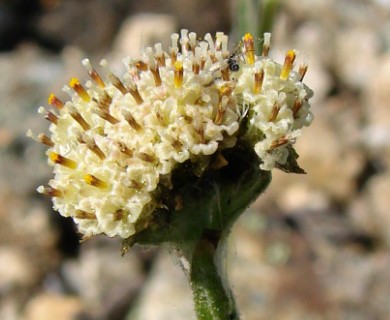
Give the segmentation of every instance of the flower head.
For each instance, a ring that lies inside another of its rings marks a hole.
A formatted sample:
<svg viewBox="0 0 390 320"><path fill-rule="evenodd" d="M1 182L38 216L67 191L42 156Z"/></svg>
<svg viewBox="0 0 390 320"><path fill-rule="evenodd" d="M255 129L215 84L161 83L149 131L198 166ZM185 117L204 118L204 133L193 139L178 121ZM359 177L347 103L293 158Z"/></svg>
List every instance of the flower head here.
<svg viewBox="0 0 390 320"><path fill-rule="evenodd" d="M198 40L196 34L183 29L180 34L172 34L169 50L164 52L160 43L145 49L141 60L125 59L126 73L120 78L112 73L105 59L100 64L104 71L104 77L86 59L82 61L91 79L84 84L74 77L63 90L71 97L65 103L52 93L47 100L55 111L46 111L42 106L39 111L51 122L50 128L51 138L41 133L36 139L49 147L47 153L49 162L54 168L54 177L46 187L40 186L37 191L52 196L54 208L64 216L73 218L77 224L79 231L87 237L100 233L127 238L148 227L157 209L168 207L167 193L174 188L172 177L175 172L184 167L192 174L201 177L205 171L218 169L229 164L223 156L225 150L237 147L251 148L258 155L261 169L270 170L275 167L283 167L291 154L291 145L300 134L300 129L312 121L308 100L313 93L301 82L308 66L304 62L297 72L293 70L296 51L288 51L284 64L279 64L268 57L270 34L265 35L262 56L255 56L253 36L245 34L238 50L229 52L227 35L218 32L214 40L209 33L202 40Z"/></svg>

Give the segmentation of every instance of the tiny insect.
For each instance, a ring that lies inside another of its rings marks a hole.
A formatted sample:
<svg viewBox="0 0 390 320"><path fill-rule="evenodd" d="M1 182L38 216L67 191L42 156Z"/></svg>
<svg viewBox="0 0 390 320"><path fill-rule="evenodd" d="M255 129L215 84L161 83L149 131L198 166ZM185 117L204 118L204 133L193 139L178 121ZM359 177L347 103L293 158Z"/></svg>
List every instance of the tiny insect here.
<svg viewBox="0 0 390 320"><path fill-rule="evenodd" d="M237 57L234 52L228 59L227 61L230 71L235 72L239 71L240 67L237 61Z"/></svg>

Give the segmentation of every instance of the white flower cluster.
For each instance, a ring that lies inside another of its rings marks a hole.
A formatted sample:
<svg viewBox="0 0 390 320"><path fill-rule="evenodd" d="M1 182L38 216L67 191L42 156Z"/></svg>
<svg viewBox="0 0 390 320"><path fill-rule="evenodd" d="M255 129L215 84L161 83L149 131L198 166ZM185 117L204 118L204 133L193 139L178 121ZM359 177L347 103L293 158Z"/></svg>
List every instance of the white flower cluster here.
<svg viewBox="0 0 390 320"><path fill-rule="evenodd" d="M284 65L280 65L268 58L269 36L265 38L262 56L255 56L253 38L247 33L240 45L241 52L229 52L227 35L217 33L215 40L208 34L200 42L195 34L182 29L181 35L175 34L171 35L172 43L167 53L162 50L161 43L145 49L141 60L125 59L126 72L121 79L111 72L106 61L100 62L107 76L103 79L86 58L83 62L92 80L83 85L75 78L63 90L70 95L70 100L64 103L52 93L48 100L56 112L46 111L42 106L39 111L52 123L50 127L51 137L41 134L35 139L50 147L47 152L50 164L54 165L54 177L46 187L40 186L37 191L53 196L54 208L64 216L71 217L76 221L79 231L87 237L100 233L126 238L147 227L153 212L165 204L160 196L161 188L171 188L171 175L177 166L186 161L207 163L212 156L236 145L240 125L245 116L248 131L255 130L259 139L252 144L262 161L261 168L267 170L286 161L286 148L300 133L299 129L312 121L307 100L311 94L301 81L308 65L302 65L298 73L291 70L296 54L292 51L288 53Z"/></svg>

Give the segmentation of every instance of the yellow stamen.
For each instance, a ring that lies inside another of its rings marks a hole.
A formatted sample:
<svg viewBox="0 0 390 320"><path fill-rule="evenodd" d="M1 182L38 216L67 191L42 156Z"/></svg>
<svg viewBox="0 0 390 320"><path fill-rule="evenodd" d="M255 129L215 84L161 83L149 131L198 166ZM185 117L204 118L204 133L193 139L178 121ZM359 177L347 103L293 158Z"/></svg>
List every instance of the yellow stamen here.
<svg viewBox="0 0 390 320"><path fill-rule="evenodd" d="M294 50L289 50L286 55L283 67L282 68L280 75L280 78L283 80L287 80L289 76L291 70L293 66L294 60L295 62L296 55Z"/></svg>
<svg viewBox="0 0 390 320"><path fill-rule="evenodd" d="M49 96L48 101L48 103L59 110L63 108L64 104L61 100L59 100L52 92Z"/></svg>
<svg viewBox="0 0 390 320"><path fill-rule="evenodd" d="M56 164L58 164L67 167L71 169L75 169L77 166L77 162L76 162L61 155L55 152L51 151L50 153L49 151L49 156L50 160Z"/></svg>
<svg viewBox="0 0 390 320"><path fill-rule="evenodd" d="M264 78L264 70L262 69L259 71L255 71L254 74L254 87L253 89L254 93L259 93L261 91Z"/></svg>
<svg viewBox="0 0 390 320"><path fill-rule="evenodd" d="M90 185L101 189L105 189L108 187L107 183L91 174L86 174L84 177L85 182Z"/></svg>
<svg viewBox="0 0 390 320"><path fill-rule="evenodd" d="M78 79L76 78L72 78L69 83L69 86L82 98L85 102L89 102L90 101L90 97L86 90L84 88L80 83Z"/></svg>
<svg viewBox="0 0 390 320"><path fill-rule="evenodd" d="M76 212L74 216L74 218L78 219L89 220L96 220L96 215L93 213L87 212L83 210L76 210Z"/></svg>
<svg viewBox="0 0 390 320"><path fill-rule="evenodd" d="M243 38L244 45L245 51L246 61L249 65L253 65L255 61L255 53L253 36L249 33L247 33Z"/></svg>
<svg viewBox="0 0 390 320"><path fill-rule="evenodd" d="M183 79L183 63L180 61L176 61L174 64L174 82L175 88L180 88L182 87Z"/></svg>

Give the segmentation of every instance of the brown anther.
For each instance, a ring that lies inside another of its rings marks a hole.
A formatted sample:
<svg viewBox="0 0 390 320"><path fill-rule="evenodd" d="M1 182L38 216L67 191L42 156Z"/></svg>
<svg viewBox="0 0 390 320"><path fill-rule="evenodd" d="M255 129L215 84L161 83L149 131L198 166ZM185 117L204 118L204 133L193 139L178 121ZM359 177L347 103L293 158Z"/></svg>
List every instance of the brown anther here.
<svg viewBox="0 0 390 320"><path fill-rule="evenodd" d="M264 77L264 71L262 68L261 70L257 72L256 70L254 73L254 87L253 89L254 93L259 93L261 91L263 83Z"/></svg>
<svg viewBox="0 0 390 320"><path fill-rule="evenodd" d="M124 215L124 210L122 209L117 209L116 211L112 213L113 217L114 222L115 221L119 221L123 219Z"/></svg>
<svg viewBox="0 0 390 320"><path fill-rule="evenodd" d="M217 125L221 125L223 121L223 117L224 117L226 111L227 103L228 98L224 96L224 97L221 98L218 105L218 108L216 116L214 122Z"/></svg>
<svg viewBox="0 0 390 320"><path fill-rule="evenodd" d="M77 122L78 122L81 127L86 131L90 129L90 126L77 110L73 109L71 110L69 110L69 112L72 118Z"/></svg>
<svg viewBox="0 0 390 320"><path fill-rule="evenodd" d="M147 71L149 67L148 68L148 64L141 60L139 60L134 64L138 71Z"/></svg>
<svg viewBox="0 0 390 320"><path fill-rule="evenodd" d="M172 143L172 147L177 151L181 150L181 149L183 146L183 144L178 140L174 140Z"/></svg>
<svg viewBox="0 0 390 320"><path fill-rule="evenodd" d="M282 137L278 139L272 142L272 143L269 150L273 150L286 144L290 142L289 141L287 138L283 137Z"/></svg>
<svg viewBox="0 0 390 320"><path fill-rule="evenodd" d="M302 62L299 67L298 73L300 77L299 80L302 81L308 69L308 64L306 62Z"/></svg>
<svg viewBox="0 0 390 320"><path fill-rule="evenodd" d="M50 153L49 151L49 156L50 160L56 164L58 164L67 167L71 169L75 169L77 166L77 162L76 162L61 155L55 152L51 151Z"/></svg>
<svg viewBox="0 0 390 320"><path fill-rule="evenodd" d="M139 92L137 87L133 88L135 89L129 89L129 91L132 96L138 105L142 104L144 102Z"/></svg>
<svg viewBox="0 0 390 320"><path fill-rule="evenodd" d="M137 190L141 190L143 186L142 183L139 182L134 179L131 179L129 184L129 188L135 189Z"/></svg>
<svg viewBox="0 0 390 320"><path fill-rule="evenodd" d="M296 55L294 50L289 50L286 55L283 67L282 68L280 75L280 78L283 80L287 80L290 74L291 70L293 66L294 60L295 62Z"/></svg>
<svg viewBox="0 0 390 320"><path fill-rule="evenodd" d="M172 50L170 54L171 62L172 65L174 65L177 60L177 52L173 50Z"/></svg>
<svg viewBox="0 0 390 320"><path fill-rule="evenodd" d="M90 185L100 189L106 189L108 186L106 182L98 178L91 174L86 174L84 177L85 182Z"/></svg>
<svg viewBox="0 0 390 320"><path fill-rule="evenodd" d="M44 116L47 120L54 124L57 124L58 120L58 118L55 114L50 111L47 111Z"/></svg>
<svg viewBox="0 0 390 320"><path fill-rule="evenodd" d="M128 148L125 144L121 142L117 142L117 144L121 152L125 154L130 157L133 157L134 153L134 151Z"/></svg>
<svg viewBox="0 0 390 320"><path fill-rule="evenodd" d="M200 65L196 62L194 62L192 66L192 72L195 74L199 74L200 70Z"/></svg>
<svg viewBox="0 0 390 320"><path fill-rule="evenodd" d="M134 130L138 131L142 130L142 126L138 123L129 111L127 111L123 113L125 119Z"/></svg>
<svg viewBox="0 0 390 320"><path fill-rule="evenodd" d="M44 134L42 133L37 136L37 140L41 143L50 147L53 147L54 145L53 141L47 136Z"/></svg>
<svg viewBox="0 0 390 320"><path fill-rule="evenodd" d="M118 77L113 74L110 74L110 80L113 85L124 95L128 93L128 91L124 85Z"/></svg>
<svg viewBox="0 0 390 320"><path fill-rule="evenodd" d="M268 119L269 122L274 122L276 119L280 110L280 107L278 103L276 102L275 102L272 108L271 113Z"/></svg>
<svg viewBox="0 0 390 320"><path fill-rule="evenodd" d="M45 195L52 197L62 197L62 195L63 195L61 191L53 187L49 186L43 187L45 186L42 186L38 188L38 192Z"/></svg>
<svg viewBox="0 0 390 320"><path fill-rule="evenodd" d="M159 68L157 67L154 69L150 69L150 71L151 71L154 78L155 84L156 88L157 87L161 86L162 82L159 71Z"/></svg>
<svg viewBox="0 0 390 320"><path fill-rule="evenodd" d="M230 75L229 68L227 67L226 68L222 68L221 71L220 69L222 78L224 81L229 81L230 79Z"/></svg>
<svg viewBox="0 0 390 320"><path fill-rule="evenodd" d="M160 67L164 67L166 66L166 62L164 54L163 54L159 56L156 56L156 61L158 66Z"/></svg>
<svg viewBox="0 0 390 320"><path fill-rule="evenodd" d="M105 84L101 77L100 76L95 69L92 69L88 71L88 73L92 80L101 88L105 88Z"/></svg>
<svg viewBox="0 0 390 320"><path fill-rule="evenodd" d="M56 97L53 93L51 93L48 98L48 103L54 107L59 110L63 108L64 104L61 100Z"/></svg>
<svg viewBox="0 0 390 320"><path fill-rule="evenodd" d="M294 102L293 108L292 106L293 117L296 118L297 118L297 114L302 106L303 103L302 100L298 99Z"/></svg>
<svg viewBox="0 0 390 320"><path fill-rule="evenodd" d="M180 61L176 61L174 64L174 82L175 88L180 88L182 87L183 79L183 63Z"/></svg>
<svg viewBox="0 0 390 320"><path fill-rule="evenodd" d="M111 106L112 98L107 92L103 91L102 90L101 97L97 100L95 100L95 101L100 109L103 110L109 110L110 104Z"/></svg>
<svg viewBox="0 0 390 320"><path fill-rule="evenodd" d="M204 70L204 69L206 62L206 58L204 57L203 56L200 60L200 70Z"/></svg>
<svg viewBox="0 0 390 320"><path fill-rule="evenodd" d="M84 88L80 83L78 79L76 78L72 78L69 83L69 86L81 97L83 101L88 102L89 102L91 98L90 97L86 90Z"/></svg>
<svg viewBox="0 0 390 320"><path fill-rule="evenodd" d="M153 163L155 160L154 156L152 156L148 154L141 152L140 151L137 155L140 159L146 162L148 162Z"/></svg>
<svg viewBox="0 0 390 320"><path fill-rule="evenodd" d="M93 213L78 209L75 213L74 218L78 219L87 220L96 220L96 215Z"/></svg>
<svg viewBox="0 0 390 320"><path fill-rule="evenodd" d="M102 160L104 160L106 156L105 155L104 153L99 147L94 140L95 139L89 138L91 139L87 139L85 142L88 148L89 149Z"/></svg>
<svg viewBox="0 0 390 320"><path fill-rule="evenodd" d="M105 110L97 109L96 112L97 115L103 119L109 122L113 125L119 123L119 120L114 117L110 114L108 110Z"/></svg>

